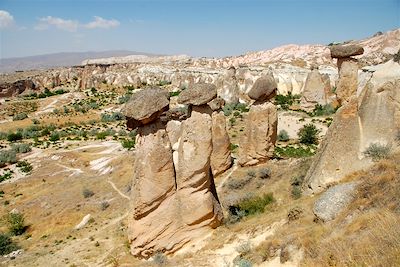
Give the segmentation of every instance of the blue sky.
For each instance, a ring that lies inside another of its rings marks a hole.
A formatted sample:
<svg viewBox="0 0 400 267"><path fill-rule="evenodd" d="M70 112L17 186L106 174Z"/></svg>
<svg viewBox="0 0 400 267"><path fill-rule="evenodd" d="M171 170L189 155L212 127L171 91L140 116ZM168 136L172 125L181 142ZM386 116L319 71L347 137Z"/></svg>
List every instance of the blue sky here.
<svg viewBox="0 0 400 267"><path fill-rule="evenodd" d="M387 31L400 27L400 0L246 0L103 0L0 0L0 57L4 58L62 52L85 51L128 50L164 54L187 54L193 56L220 56L237 55L252 51L269 49L284 44L326 44L331 42L365 38L379 31Z"/></svg>

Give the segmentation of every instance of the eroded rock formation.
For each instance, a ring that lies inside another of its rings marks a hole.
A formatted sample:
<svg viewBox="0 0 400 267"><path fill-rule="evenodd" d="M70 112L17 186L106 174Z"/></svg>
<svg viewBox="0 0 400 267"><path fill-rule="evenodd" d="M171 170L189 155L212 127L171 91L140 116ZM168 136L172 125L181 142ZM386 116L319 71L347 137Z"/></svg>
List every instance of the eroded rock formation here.
<svg viewBox="0 0 400 267"><path fill-rule="evenodd" d="M215 187L213 177L230 167L229 139L225 127L225 119L223 115L216 112L211 116L207 109L211 110L206 103L216 97L215 86L200 84L187 90L183 98L185 103L191 105L195 104L189 117L183 121L171 120L165 123L158 120L160 113L164 108L164 104L158 106L145 114L157 114L154 119L138 129L132 193L132 215L128 225L129 229L128 237L131 244L131 253L136 256L146 258L159 251L169 254L174 253L188 243L192 242L208 233L212 229L220 225L223 217ZM133 102L129 101L123 111L131 114L134 107L129 107ZM142 101L146 101L151 95L140 92ZM211 90L197 90L200 88L208 88Z"/></svg>

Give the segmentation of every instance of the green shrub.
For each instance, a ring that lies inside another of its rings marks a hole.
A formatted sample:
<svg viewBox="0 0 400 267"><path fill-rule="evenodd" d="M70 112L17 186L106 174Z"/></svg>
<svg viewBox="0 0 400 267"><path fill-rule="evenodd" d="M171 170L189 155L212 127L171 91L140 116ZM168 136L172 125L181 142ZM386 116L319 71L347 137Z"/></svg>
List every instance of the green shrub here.
<svg viewBox="0 0 400 267"><path fill-rule="evenodd" d="M274 153L274 157L277 158L296 158L309 157L315 154L316 150L316 147L312 146L308 146L304 147L302 146L296 147L289 145L290 146L282 147L275 147Z"/></svg>
<svg viewBox="0 0 400 267"><path fill-rule="evenodd" d="M275 200L272 193L267 193L269 194L265 194L262 196L256 196L245 200L233 206L237 209L235 210L244 211L246 215L247 216L252 215L264 212L266 207L271 204L275 202Z"/></svg>
<svg viewBox="0 0 400 267"><path fill-rule="evenodd" d="M101 132L98 132L96 135L96 139L103 140L107 137L107 132L105 131Z"/></svg>
<svg viewBox="0 0 400 267"><path fill-rule="evenodd" d="M84 198L88 198L93 196L94 194L94 192L92 190L85 188L82 190L82 196L83 194Z"/></svg>
<svg viewBox="0 0 400 267"><path fill-rule="evenodd" d="M291 193L293 199L299 199L302 195L302 185L305 177L304 175L300 175L292 178L291 183L292 188Z"/></svg>
<svg viewBox="0 0 400 267"><path fill-rule="evenodd" d="M332 107L332 105L331 104L327 104L323 106L319 104L317 104L314 108L314 110L310 113L308 114L311 116L328 116L334 114L336 111L336 109Z"/></svg>
<svg viewBox="0 0 400 267"><path fill-rule="evenodd" d="M290 138L287 132L287 131L282 129L279 133L277 137L278 141L288 141Z"/></svg>
<svg viewBox="0 0 400 267"><path fill-rule="evenodd" d="M22 133L18 131L14 133L13 132L9 132L7 136L7 140L10 142L14 142L22 139Z"/></svg>
<svg viewBox="0 0 400 267"><path fill-rule="evenodd" d="M162 80L160 81L159 81L158 85L161 86L169 85L172 83L170 81Z"/></svg>
<svg viewBox="0 0 400 267"><path fill-rule="evenodd" d="M30 145L28 144L20 143L18 144L12 144L11 146L11 150L16 152L17 153L26 153L32 151L32 149Z"/></svg>
<svg viewBox="0 0 400 267"><path fill-rule="evenodd" d="M224 104L226 105L222 108L223 111L225 116L230 116L235 110L241 112L247 112L249 111L249 107L246 104L242 103L232 103L228 104Z"/></svg>
<svg viewBox="0 0 400 267"><path fill-rule="evenodd" d="M101 116L101 121L104 122L112 122L122 120L126 119L125 118L125 116L120 112L114 112L110 114L106 113L102 113Z"/></svg>
<svg viewBox="0 0 400 267"><path fill-rule="evenodd" d="M0 167L2 167L6 165L7 163L11 163L12 164L17 162L16 153L15 151L11 150L1 150L0 153Z"/></svg>
<svg viewBox="0 0 400 267"><path fill-rule="evenodd" d="M169 93L170 97L179 96L179 94L182 92L178 90L179 91L174 91Z"/></svg>
<svg viewBox="0 0 400 267"><path fill-rule="evenodd" d="M0 233L0 255L6 255L18 249L20 248L12 241L12 240L9 235L2 233Z"/></svg>
<svg viewBox="0 0 400 267"><path fill-rule="evenodd" d="M118 102L119 104L123 104L129 101L129 100L131 96L131 94L126 94L118 98Z"/></svg>
<svg viewBox="0 0 400 267"><path fill-rule="evenodd" d="M59 139L60 141L60 133L58 132L55 132L51 133L51 134L49 138L49 141L54 142L58 141Z"/></svg>
<svg viewBox="0 0 400 267"><path fill-rule="evenodd" d="M387 144L388 145L384 145L377 143L373 143L363 152L366 157L370 158L374 161L378 161L382 159L384 159L388 157L391 151L391 145Z"/></svg>
<svg viewBox="0 0 400 267"><path fill-rule="evenodd" d="M18 161L16 166L20 168L20 170L24 173L29 173L31 172L33 168L31 164L27 161Z"/></svg>
<svg viewBox="0 0 400 267"><path fill-rule="evenodd" d="M227 187L232 190L242 189L244 187L251 181L253 177L249 176L246 177L241 179L239 179L233 178L228 180L228 182L226 184Z"/></svg>
<svg viewBox="0 0 400 267"><path fill-rule="evenodd" d="M108 201L105 200L100 203L100 207L102 211L106 210L110 205Z"/></svg>
<svg viewBox="0 0 400 267"><path fill-rule="evenodd" d="M267 168L262 168L264 169L260 169L259 172L259 178L262 179L267 179L271 178L271 170Z"/></svg>
<svg viewBox="0 0 400 267"><path fill-rule="evenodd" d="M153 255L152 259L154 263L155 264L159 266L163 266L167 264L167 257L161 252L157 252Z"/></svg>
<svg viewBox="0 0 400 267"><path fill-rule="evenodd" d="M231 143L230 144L229 149L231 150L229 151L233 151L232 152L236 150L239 146L239 145Z"/></svg>
<svg viewBox="0 0 400 267"><path fill-rule="evenodd" d="M14 235L20 235L24 233L27 227L24 222L25 220L23 214L19 213L10 213L6 215L6 221L8 224L8 228L10 233Z"/></svg>
<svg viewBox="0 0 400 267"><path fill-rule="evenodd" d="M290 106L296 103L299 103L299 101L301 97L300 95L292 95L289 91L287 95L277 95L275 98L275 103L276 105L280 105L281 108L285 110L288 110Z"/></svg>
<svg viewBox="0 0 400 267"><path fill-rule="evenodd" d="M234 262L235 266L242 267L251 267L254 265L247 259L242 258L238 259L235 263Z"/></svg>
<svg viewBox="0 0 400 267"><path fill-rule="evenodd" d="M11 171L7 171L2 174L4 175L0 175L0 182L2 182L6 180L8 180L12 178L12 174Z"/></svg>
<svg viewBox="0 0 400 267"><path fill-rule="evenodd" d="M122 147L127 149L129 150L134 148L135 146L135 140L125 139L121 141Z"/></svg>
<svg viewBox="0 0 400 267"><path fill-rule="evenodd" d="M315 125L310 123L305 125L299 130L298 134L300 143L308 145L318 144L318 133L321 131L317 129Z"/></svg>
<svg viewBox="0 0 400 267"><path fill-rule="evenodd" d="M28 118L28 115L25 113L19 113L13 116L13 121L23 120L24 119Z"/></svg>

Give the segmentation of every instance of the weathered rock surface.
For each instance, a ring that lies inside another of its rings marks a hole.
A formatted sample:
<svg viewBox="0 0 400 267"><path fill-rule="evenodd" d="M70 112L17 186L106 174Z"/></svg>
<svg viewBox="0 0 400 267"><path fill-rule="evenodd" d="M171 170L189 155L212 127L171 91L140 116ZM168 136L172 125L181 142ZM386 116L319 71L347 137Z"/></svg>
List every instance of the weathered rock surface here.
<svg viewBox="0 0 400 267"><path fill-rule="evenodd" d="M183 121L171 121L167 123L166 131L160 123L154 123L140 128L136 151L134 179L132 192L133 206L132 216L128 226L128 236L131 243L131 253L136 256L147 258L159 250L167 254L174 253L185 245L205 235L212 229L220 225L223 216L215 188L211 172L210 160L213 147L212 142L212 121L209 115L193 111L191 117Z"/></svg>
<svg viewBox="0 0 400 267"><path fill-rule="evenodd" d="M202 83L197 83L188 89L182 91L179 95L178 99L178 103L183 104L190 105L188 104L195 105L202 105L207 103L214 99L217 95L217 91L216 86L212 84Z"/></svg>
<svg viewBox="0 0 400 267"><path fill-rule="evenodd" d="M318 192L331 183L339 181L352 172L363 169L371 165L371 159L365 157L363 153L372 143L378 143L382 145L393 144L400 127L400 94L398 89L400 88L400 80L386 82L381 86L373 86L373 83L369 83L363 91L359 98L354 97L350 98L349 102L340 108L334 118L333 122L330 127L312 164L309 169L305 178L306 184L312 192Z"/></svg>
<svg viewBox="0 0 400 267"><path fill-rule="evenodd" d="M24 91L33 90L35 89L35 85L32 80L27 80L23 79L25 80L19 80L12 83L4 83L0 84L0 97L7 97L16 96L24 92Z"/></svg>
<svg viewBox="0 0 400 267"><path fill-rule="evenodd" d="M226 103L237 103L239 100L239 95L240 91L237 80L236 75L236 70L234 67L230 67L225 73L222 77L221 80L217 86L218 96L223 99Z"/></svg>
<svg viewBox="0 0 400 267"><path fill-rule="evenodd" d="M358 45L334 45L330 47L331 57L334 58L347 58L352 56L361 55L364 53L364 48Z"/></svg>
<svg viewBox="0 0 400 267"><path fill-rule="evenodd" d="M228 133L226 127L226 119L222 111L218 113L214 112L212 115L212 143L211 164L211 168L213 176L216 176L222 173L230 167L232 163L230 148L230 142Z"/></svg>
<svg viewBox="0 0 400 267"><path fill-rule="evenodd" d="M316 217L323 222L327 222L332 220L344 210L351 202L354 198L355 193L358 183L353 182L347 183L333 186L323 193L316 201L314 205L313 211Z"/></svg>
<svg viewBox="0 0 400 267"><path fill-rule="evenodd" d="M225 103L225 101L221 98L218 97L214 99L207 103L209 107L210 107L212 111L217 111L222 109Z"/></svg>
<svg viewBox="0 0 400 267"><path fill-rule="evenodd" d="M264 104L252 106L245 119L245 130L239 144L239 159L238 161L240 165L245 166L254 165L265 161L272 157L275 145L277 133L277 111L276 106L271 103L264 103Z"/></svg>
<svg viewBox="0 0 400 267"><path fill-rule="evenodd" d="M150 123L157 119L162 113L168 109L169 105L168 96L168 92L162 89L154 88L148 88L150 89L145 89L133 94L129 101L125 105L122 110L122 112L128 119L128 124L130 119L134 120L143 125ZM134 126L129 128L135 128ZM134 122L131 123L134 124Z"/></svg>
<svg viewBox="0 0 400 267"><path fill-rule="evenodd" d="M137 138L135 163L134 168L133 188L132 192L133 208L133 215L134 219L140 219L155 209L167 198L175 192L175 174L172 156L172 150L167 133L160 124L151 124L140 129L139 137Z"/></svg>
<svg viewBox="0 0 400 267"><path fill-rule="evenodd" d="M355 96L357 91L358 83L358 66L356 62L354 61L344 61L341 66L339 73L339 79L336 92L338 101L342 104L346 102L350 99L351 96Z"/></svg>
<svg viewBox="0 0 400 267"><path fill-rule="evenodd" d="M275 95L277 87L277 84L272 74L273 73L268 73L268 74L257 79L248 93L248 95L251 99L256 100L264 100L264 101L268 100Z"/></svg>
<svg viewBox="0 0 400 267"><path fill-rule="evenodd" d="M330 82L327 78L322 76L317 69L313 69L308 75L304 87L301 102L301 106L306 109L313 109L316 104L324 105L328 103L327 97L326 93L330 91Z"/></svg>

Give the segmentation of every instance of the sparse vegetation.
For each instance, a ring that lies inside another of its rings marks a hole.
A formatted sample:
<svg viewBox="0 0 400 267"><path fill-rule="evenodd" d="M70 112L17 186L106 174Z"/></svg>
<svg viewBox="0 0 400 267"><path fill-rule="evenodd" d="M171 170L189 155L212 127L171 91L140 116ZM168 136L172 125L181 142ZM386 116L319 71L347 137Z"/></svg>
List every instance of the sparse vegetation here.
<svg viewBox="0 0 400 267"><path fill-rule="evenodd" d="M0 182L2 182L6 180L8 180L12 178L12 173L9 169L8 171L6 171L1 175L0 176Z"/></svg>
<svg viewBox="0 0 400 267"><path fill-rule="evenodd" d="M262 179L267 179L271 178L271 170L267 168L262 168L264 169L260 169L259 172L259 178Z"/></svg>
<svg viewBox="0 0 400 267"><path fill-rule="evenodd" d="M165 266L167 263L167 257L161 252L157 252L153 255L152 259L154 263L158 266Z"/></svg>
<svg viewBox="0 0 400 267"><path fill-rule="evenodd" d="M22 112L22 113L15 114L13 117L13 121L16 121L23 120L29 117L28 116L26 113Z"/></svg>
<svg viewBox="0 0 400 267"><path fill-rule="evenodd" d="M252 176L247 176L244 178L239 179L237 178L233 178L229 179L227 183L226 184L227 187L232 190L236 190L241 189L247 185L253 178Z"/></svg>
<svg viewBox="0 0 400 267"><path fill-rule="evenodd" d="M89 198L93 196L94 194L94 192L92 190L85 188L82 190L82 196L83 194L84 198Z"/></svg>
<svg viewBox="0 0 400 267"><path fill-rule="evenodd" d="M320 131L314 124L310 123L305 125L299 130L298 134L300 143L308 145L317 145L318 143L318 134Z"/></svg>
<svg viewBox="0 0 400 267"><path fill-rule="evenodd" d="M9 212L5 217L5 219L8 225L9 232L14 235L20 235L24 233L26 229L25 220L23 214L16 212Z"/></svg>
<svg viewBox="0 0 400 267"><path fill-rule="evenodd" d="M274 152L274 157L277 158L296 158L309 157L315 154L317 149L314 145L308 146L297 146L287 145L289 146L282 147L276 146Z"/></svg>
<svg viewBox="0 0 400 267"><path fill-rule="evenodd" d="M231 143L230 144L229 148L231 152L234 152L239 146L239 145Z"/></svg>
<svg viewBox="0 0 400 267"><path fill-rule="evenodd" d="M17 162L16 152L13 150L4 150L0 151L0 167L4 167L5 165L9 163L12 164Z"/></svg>
<svg viewBox="0 0 400 267"><path fill-rule="evenodd" d="M2 233L0 233L0 255L6 255L18 249L20 248L13 242L13 241L9 235Z"/></svg>
<svg viewBox="0 0 400 267"><path fill-rule="evenodd" d="M257 196L246 199L241 202L240 202L229 207L231 214L236 215L237 215L239 211L244 212L245 216L255 215L256 214L262 213L264 212L266 207L271 204L275 202L275 200L272 193L267 193L269 194L265 194L262 196Z"/></svg>
<svg viewBox="0 0 400 267"><path fill-rule="evenodd" d="M28 161L18 161L16 166L19 168L20 168L21 172L26 173L30 173L32 171L33 167Z"/></svg>
<svg viewBox="0 0 400 267"><path fill-rule="evenodd" d="M388 157L391 151L391 145L389 144L384 145L377 143L373 143L364 151L364 155L369 158L370 158L374 161L378 161L382 159L384 159Z"/></svg>
<svg viewBox="0 0 400 267"><path fill-rule="evenodd" d="M292 188L291 193L292 198L295 199L299 199L302 195L302 185L305 177L304 175L300 175L292 178L291 183Z"/></svg>
<svg viewBox="0 0 400 267"><path fill-rule="evenodd" d="M290 138L287 132L287 131L282 129L279 133L277 137L278 142L279 141L281 141L285 142L289 140Z"/></svg>
<svg viewBox="0 0 400 267"><path fill-rule="evenodd" d="M294 104L298 104L300 100L301 96L299 95L292 95L289 91L287 95L277 95L275 98L275 104L280 106L283 110L288 110L290 106L291 106Z"/></svg>
<svg viewBox="0 0 400 267"><path fill-rule="evenodd" d="M233 103L229 104L225 104L225 105L222 109L224 113L225 116L230 116L234 111L238 111L244 113L242 112L247 112L249 111L249 107L246 104L242 103Z"/></svg>
<svg viewBox="0 0 400 267"><path fill-rule="evenodd" d="M334 114L336 111L336 109L331 106L333 105L329 104L323 105L317 104L314 108L314 110L310 113L308 114L311 116L328 116Z"/></svg>
<svg viewBox="0 0 400 267"><path fill-rule="evenodd" d="M106 210L110 205L109 201L103 200L105 201L103 201L100 203L100 207L102 211Z"/></svg>
<svg viewBox="0 0 400 267"><path fill-rule="evenodd" d="M135 140L129 139L123 139L121 142L123 148L127 148L125 149L130 150L134 148L135 146Z"/></svg>
<svg viewBox="0 0 400 267"><path fill-rule="evenodd" d="M18 143L20 144L11 144L11 150L16 152L17 153L27 153L31 151L32 151L32 149L30 145L28 144L22 143Z"/></svg>
<svg viewBox="0 0 400 267"><path fill-rule="evenodd" d="M126 119L125 118L125 116L120 112L112 112L111 114L107 113L102 113L101 116L101 121L104 122L112 122L122 120Z"/></svg>

